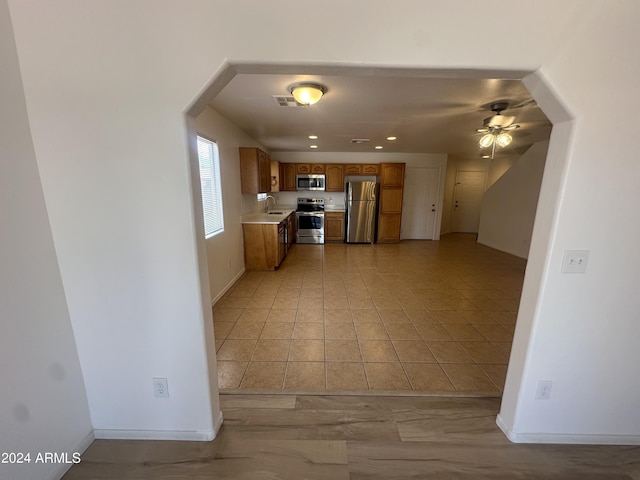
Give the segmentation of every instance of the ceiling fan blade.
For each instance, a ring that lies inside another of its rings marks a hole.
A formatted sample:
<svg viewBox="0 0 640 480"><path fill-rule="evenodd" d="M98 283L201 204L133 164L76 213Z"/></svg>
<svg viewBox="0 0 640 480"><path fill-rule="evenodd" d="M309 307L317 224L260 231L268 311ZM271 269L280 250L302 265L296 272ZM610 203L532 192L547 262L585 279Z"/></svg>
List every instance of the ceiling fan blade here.
<svg viewBox="0 0 640 480"><path fill-rule="evenodd" d="M502 130L507 131L514 130L521 127L517 124L512 124L505 127L502 127Z"/></svg>

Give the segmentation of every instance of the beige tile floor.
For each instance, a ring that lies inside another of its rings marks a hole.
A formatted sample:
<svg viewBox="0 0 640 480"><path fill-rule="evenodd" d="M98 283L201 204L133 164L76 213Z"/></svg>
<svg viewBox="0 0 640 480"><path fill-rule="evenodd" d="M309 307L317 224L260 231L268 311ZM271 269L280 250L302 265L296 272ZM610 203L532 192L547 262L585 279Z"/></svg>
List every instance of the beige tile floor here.
<svg viewBox="0 0 640 480"><path fill-rule="evenodd" d="M406 241L392 245L295 245L277 272L247 272L213 309L220 389L224 392L379 392L476 393L500 395L504 384L526 261L476 243L474 234L450 234L437 241Z"/></svg>

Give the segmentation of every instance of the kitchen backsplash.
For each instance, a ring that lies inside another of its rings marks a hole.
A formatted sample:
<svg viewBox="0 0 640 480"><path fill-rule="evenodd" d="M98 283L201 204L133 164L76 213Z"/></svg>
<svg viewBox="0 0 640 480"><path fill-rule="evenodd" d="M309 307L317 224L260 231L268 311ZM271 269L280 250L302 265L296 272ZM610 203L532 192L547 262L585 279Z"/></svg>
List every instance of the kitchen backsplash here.
<svg viewBox="0 0 640 480"><path fill-rule="evenodd" d="M278 200L278 206L287 207L287 206L295 208L298 198L325 198L325 205L345 206L345 192L318 192L302 191L300 192L279 192L271 194Z"/></svg>

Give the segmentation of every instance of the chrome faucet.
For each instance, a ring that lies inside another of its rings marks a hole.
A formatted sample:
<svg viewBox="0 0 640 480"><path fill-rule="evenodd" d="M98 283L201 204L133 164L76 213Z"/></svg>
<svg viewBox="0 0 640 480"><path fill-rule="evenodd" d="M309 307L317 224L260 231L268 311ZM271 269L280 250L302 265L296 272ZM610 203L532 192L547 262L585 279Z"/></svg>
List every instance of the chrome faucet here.
<svg viewBox="0 0 640 480"><path fill-rule="evenodd" d="M274 205L277 204L277 200L272 196L271 195L267 195L265 198L265 213L269 212L268 211L268 201L270 198L274 201Z"/></svg>

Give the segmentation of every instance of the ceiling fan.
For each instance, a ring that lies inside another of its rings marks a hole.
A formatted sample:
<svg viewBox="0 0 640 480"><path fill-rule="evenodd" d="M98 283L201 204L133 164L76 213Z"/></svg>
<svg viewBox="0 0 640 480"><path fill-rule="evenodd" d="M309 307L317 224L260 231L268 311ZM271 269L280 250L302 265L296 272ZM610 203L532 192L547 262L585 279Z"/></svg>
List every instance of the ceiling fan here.
<svg viewBox="0 0 640 480"><path fill-rule="evenodd" d="M496 102L491 105L491 110L496 113L492 117L484 118L483 127L476 130L479 133L484 133L479 142L480 148L492 147L491 159L494 158L496 144L502 148L508 145L512 142L512 137L508 132L517 129L521 125L514 124L515 116L509 116L501 115L502 111L506 110L508 106L508 102Z"/></svg>

